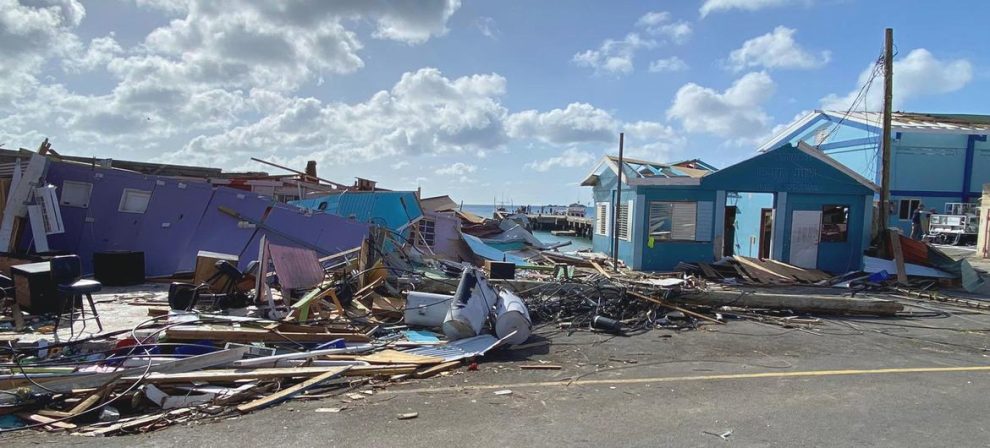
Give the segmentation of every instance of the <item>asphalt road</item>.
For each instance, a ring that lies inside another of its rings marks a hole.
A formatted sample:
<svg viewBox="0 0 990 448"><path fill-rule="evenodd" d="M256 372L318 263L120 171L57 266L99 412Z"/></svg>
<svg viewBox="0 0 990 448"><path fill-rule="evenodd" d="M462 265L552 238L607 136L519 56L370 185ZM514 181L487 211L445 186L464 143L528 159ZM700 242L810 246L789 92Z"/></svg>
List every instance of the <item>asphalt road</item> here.
<svg viewBox="0 0 990 448"><path fill-rule="evenodd" d="M365 399L350 402L346 399L297 400L237 418L173 426L155 433L96 439L32 432L18 433L0 439L4 446L212 446L428 447L447 446L493 447L516 446L582 447L587 446L897 446L990 446L987 418L990 413L990 336L990 315L953 310L952 315L930 313L928 309L913 308L918 317L897 319L833 319L800 331L741 320L689 332L659 330L621 339L590 333L548 334L550 345L525 351L504 351L484 361L477 372L460 371L452 375L378 389ZM559 371L523 371L517 366L541 361L562 365ZM416 419L398 420L398 413L418 412ZM327 407L344 407L341 413L316 412Z"/></svg>

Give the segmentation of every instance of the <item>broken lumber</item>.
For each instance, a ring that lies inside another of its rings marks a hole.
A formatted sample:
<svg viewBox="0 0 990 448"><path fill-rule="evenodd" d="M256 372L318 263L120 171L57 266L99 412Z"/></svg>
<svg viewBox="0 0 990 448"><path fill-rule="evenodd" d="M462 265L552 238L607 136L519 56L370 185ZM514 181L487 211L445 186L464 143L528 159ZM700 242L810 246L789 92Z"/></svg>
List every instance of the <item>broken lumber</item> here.
<svg viewBox="0 0 990 448"><path fill-rule="evenodd" d="M675 310L694 317L703 320L719 324L723 324L725 323L713 318L665 302L658 299L653 298L631 291L627 291L627 293L637 298L644 300L649 301L666 308Z"/></svg>
<svg viewBox="0 0 990 448"><path fill-rule="evenodd" d="M333 366L331 367L303 367L281 368L235 369L218 369L179 373L153 373L146 376L142 382L153 384L168 383L215 382L231 382L241 380L271 379L299 377L310 377L332 372L339 374L347 370L350 366ZM135 381L141 377L124 377L122 381Z"/></svg>
<svg viewBox="0 0 990 448"><path fill-rule="evenodd" d="M274 343L297 342L302 343L329 342L339 338L349 342L370 342L370 337L359 333L314 333L292 332L280 332L272 330L249 328L221 328L206 326L176 326L165 331L167 338L175 340L206 340L242 343L247 344L257 342Z"/></svg>
<svg viewBox="0 0 990 448"><path fill-rule="evenodd" d="M328 371L293 386L283 389L280 391L262 398L236 406L239 412L245 413L271 405L287 399L296 394L316 386L328 380L338 376L342 373L347 370L346 366L341 369Z"/></svg>
<svg viewBox="0 0 990 448"><path fill-rule="evenodd" d="M791 294L769 291L713 290L705 292L687 292L672 298L676 303L712 306L729 306L755 308L784 309L814 314L839 315L858 315L891 316L903 310L903 305L895 301L872 298L863 298L808 294Z"/></svg>

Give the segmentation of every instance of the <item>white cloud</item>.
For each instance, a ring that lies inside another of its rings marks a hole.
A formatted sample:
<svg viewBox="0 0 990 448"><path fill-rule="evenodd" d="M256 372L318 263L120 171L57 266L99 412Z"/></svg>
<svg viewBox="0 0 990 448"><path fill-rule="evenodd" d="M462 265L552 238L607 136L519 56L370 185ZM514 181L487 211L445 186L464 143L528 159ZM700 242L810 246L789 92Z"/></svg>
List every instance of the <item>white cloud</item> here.
<svg viewBox="0 0 990 448"><path fill-rule="evenodd" d="M637 51L644 48L652 48L656 46L655 40L642 38L638 33L629 33L623 40L606 39L597 50L588 50L575 54L572 59L575 65L593 68L596 73L601 73L617 75L631 73L634 68L634 56Z"/></svg>
<svg viewBox="0 0 990 448"><path fill-rule="evenodd" d="M811 0L705 0L700 9L701 16L704 17L713 12L718 12L736 9L748 11L755 11L767 8L776 7L799 3L810 3Z"/></svg>
<svg viewBox="0 0 990 448"><path fill-rule="evenodd" d="M572 57L572 62L579 66L593 68L596 74L624 75L634 71L634 61L637 51L653 48L668 41L680 44L686 42L693 32L690 24L683 20L673 21L669 12L659 11L645 13L635 24L635 28L645 33L647 37L642 36L639 31L630 32L622 40L607 39L596 49L587 50L576 54Z"/></svg>
<svg viewBox="0 0 990 448"><path fill-rule="evenodd" d="M671 106L667 111L668 118L679 120L686 131L711 133L721 137L735 140L756 137L764 133L771 120L762 107L763 103L770 98L775 89L775 84L766 72L751 72L736 80L729 88L722 92L692 83L682 86L677 92Z"/></svg>
<svg viewBox="0 0 990 448"><path fill-rule="evenodd" d="M439 175L446 175L461 176L473 173L478 170L476 166L460 162L456 162L448 166L437 169L435 173Z"/></svg>
<svg viewBox="0 0 990 448"><path fill-rule="evenodd" d="M661 123L649 121L638 121L624 125L623 129L626 134L626 145L625 154L630 157L662 162L669 161L673 154L683 151L687 144L687 139L672 127Z"/></svg>
<svg viewBox="0 0 990 448"><path fill-rule="evenodd" d="M509 137L524 139L535 139L546 143L563 145L576 143L613 141L616 137L617 121L607 112L586 103L571 103L563 109L555 109L542 113L535 110L528 110L510 115L506 121Z"/></svg>
<svg viewBox="0 0 990 448"><path fill-rule="evenodd" d="M78 39L72 31L79 25L85 16L85 8L76 0L54 0L24 4L16 0L0 0L0 60L4 61L4 66L0 73L0 106L8 107L9 102L28 94L37 88L38 82L35 75L41 71L43 63L50 57L70 55L81 46Z"/></svg>
<svg viewBox="0 0 990 448"><path fill-rule="evenodd" d="M494 18L488 17L480 17L473 22L483 36L495 40L500 36L501 32Z"/></svg>
<svg viewBox="0 0 990 448"><path fill-rule="evenodd" d="M735 50L730 53L728 62L731 68L737 71L755 67L789 69L809 69L818 68L828 63L830 59L830 52L824 51L815 54L804 49L794 40L795 29L779 26L771 32L746 41L741 48Z"/></svg>
<svg viewBox="0 0 990 448"><path fill-rule="evenodd" d="M945 60L936 58L930 51L921 48L913 50L905 56L894 61L893 91L894 108L899 109L909 100L917 97L949 93L959 90L966 86L973 78L972 64L966 59ZM843 96L831 94L821 99L822 109L837 110L847 110L860 92L860 87L866 83L873 71L872 64L859 75L856 88ZM865 96L865 110L882 111L883 75L882 70ZM864 109L862 105L857 105L858 110Z"/></svg>
<svg viewBox="0 0 990 448"><path fill-rule="evenodd" d="M435 174L449 178L455 179L459 182L467 182L471 180L471 175L477 171L477 166L461 162L456 162L451 165L439 168L435 170Z"/></svg>
<svg viewBox="0 0 990 448"><path fill-rule="evenodd" d="M505 79L496 74L467 76L454 79L445 78L437 69L427 68L405 74L390 90L377 92L364 102L353 104L332 103L324 104L315 98L294 98L286 100L279 109L271 111L258 121L231 129L221 134L195 137L174 159L197 158L212 162L277 147L281 154L294 154L301 158L306 154L331 164L357 160L372 160L403 155L455 152L475 153L504 145L506 137L503 123L507 114L499 99L505 92Z"/></svg>
<svg viewBox="0 0 990 448"><path fill-rule="evenodd" d="M94 39L90 42L85 52L78 52L67 55L62 60L62 64L66 71L71 72L79 72L90 71L105 66L124 51L115 39L114 33L110 33L108 36Z"/></svg>
<svg viewBox="0 0 990 448"><path fill-rule="evenodd" d="M692 34L693 30L690 24L683 20L673 21L669 12L663 11L658 12L649 12L640 17L636 23L636 26L642 28L648 33L652 35L665 37L678 44L686 42Z"/></svg>
<svg viewBox="0 0 990 448"><path fill-rule="evenodd" d="M689 69L689 67L687 63L678 57L674 56L673 57L658 59L652 62L649 67L649 71L654 73L671 72L685 71Z"/></svg>
<svg viewBox="0 0 990 448"><path fill-rule="evenodd" d="M596 157L590 151L580 150L573 148L569 148L563 151L561 155L542 160L527 163L524 167L539 172L546 172L555 167L570 168L578 167L586 165L594 161Z"/></svg>

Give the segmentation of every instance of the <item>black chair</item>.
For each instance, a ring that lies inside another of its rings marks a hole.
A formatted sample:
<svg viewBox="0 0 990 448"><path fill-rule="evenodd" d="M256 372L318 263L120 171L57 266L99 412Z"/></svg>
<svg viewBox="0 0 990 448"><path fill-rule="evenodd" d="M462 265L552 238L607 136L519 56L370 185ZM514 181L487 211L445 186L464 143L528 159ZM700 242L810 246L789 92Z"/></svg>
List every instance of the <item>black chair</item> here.
<svg viewBox="0 0 990 448"><path fill-rule="evenodd" d="M81 299L84 295L88 301L90 309L101 333L103 328L91 294L102 289L102 284L96 280L83 279L81 273L81 259L76 255L56 256L50 260L50 269L52 280L55 284L61 300L61 308L63 312L68 309L69 328L72 329L76 308L79 308L82 321L87 320ZM57 332L61 319L61 315L56 319L55 330Z"/></svg>

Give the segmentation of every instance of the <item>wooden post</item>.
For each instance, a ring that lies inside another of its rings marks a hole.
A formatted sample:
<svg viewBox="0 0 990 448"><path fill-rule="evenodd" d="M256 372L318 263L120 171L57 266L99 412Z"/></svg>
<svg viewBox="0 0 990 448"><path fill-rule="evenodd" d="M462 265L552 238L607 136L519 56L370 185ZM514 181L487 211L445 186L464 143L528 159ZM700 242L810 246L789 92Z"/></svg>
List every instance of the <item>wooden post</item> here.
<svg viewBox="0 0 990 448"><path fill-rule="evenodd" d="M884 94L883 121L881 146L882 156L881 191L879 217L879 228L883 231L887 230L891 205L890 196L891 137L892 103L893 50L893 29L888 27L885 31L884 56Z"/></svg>
<svg viewBox="0 0 990 448"><path fill-rule="evenodd" d="M908 285L908 279L906 273L902 248L900 242L900 234L892 229L885 229L889 236L889 240L897 271L897 282L902 285Z"/></svg>
<svg viewBox="0 0 990 448"><path fill-rule="evenodd" d="M617 272L618 267L619 234L618 230L619 226L619 207L621 203L621 188L624 162L623 160L624 134L620 132L618 166L618 173L615 198L615 203L612 208L613 216L613 224L612 228L613 238L612 252L613 260L613 270Z"/></svg>

